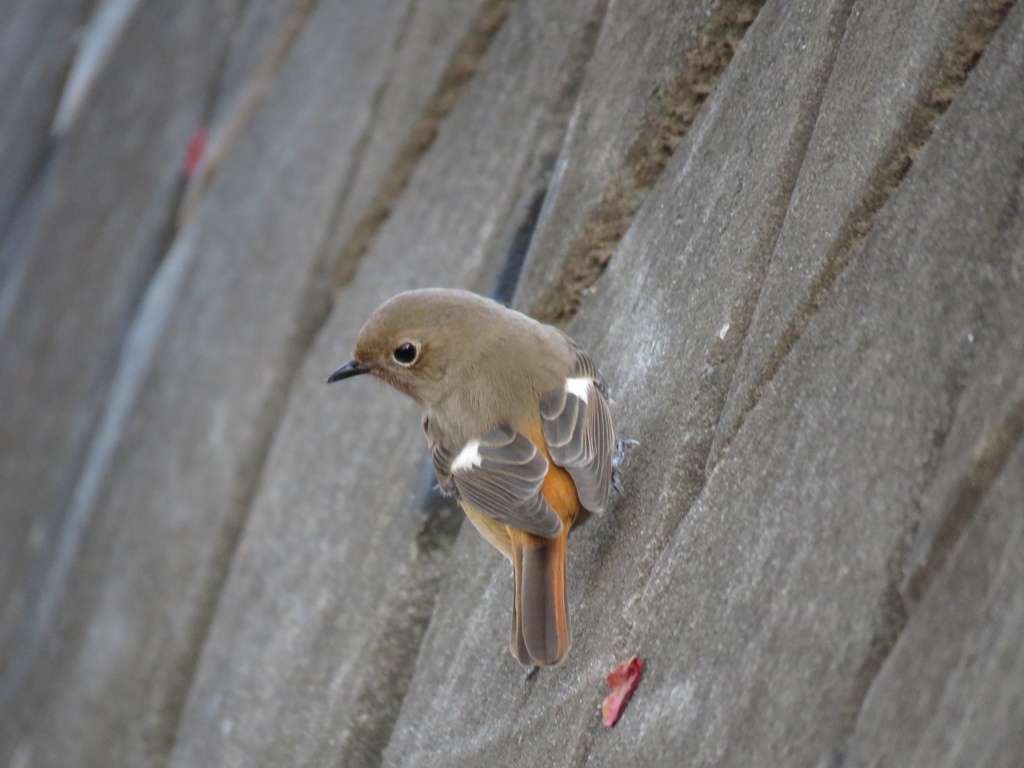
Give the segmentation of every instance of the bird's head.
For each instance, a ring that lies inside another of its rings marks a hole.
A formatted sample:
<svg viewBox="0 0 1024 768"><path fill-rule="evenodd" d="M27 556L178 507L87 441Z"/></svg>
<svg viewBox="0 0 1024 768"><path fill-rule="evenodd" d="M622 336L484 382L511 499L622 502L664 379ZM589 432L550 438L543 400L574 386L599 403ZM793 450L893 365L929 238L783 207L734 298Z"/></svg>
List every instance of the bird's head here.
<svg viewBox="0 0 1024 768"><path fill-rule="evenodd" d="M425 408L431 408L446 391L446 377L456 356L467 358L486 333L489 319L501 307L489 300L465 291L446 289L426 289L405 292L390 299L373 312L360 331L353 358L333 372L328 379L329 383L368 373L409 396Z"/></svg>

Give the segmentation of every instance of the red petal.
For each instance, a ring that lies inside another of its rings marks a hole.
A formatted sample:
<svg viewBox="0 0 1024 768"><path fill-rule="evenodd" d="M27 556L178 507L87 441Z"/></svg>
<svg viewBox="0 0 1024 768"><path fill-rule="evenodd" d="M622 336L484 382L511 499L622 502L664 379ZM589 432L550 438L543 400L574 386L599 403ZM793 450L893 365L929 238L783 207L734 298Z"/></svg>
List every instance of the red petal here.
<svg viewBox="0 0 1024 768"><path fill-rule="evenodd" d="M187 179L191 178L197 169L203 154L207 138L207 130L200 128L193 132L187 147L183 164L183 171Z"/></svg>
<svg viewBox="0 0 1024 768"><path fill-rule="evenodd" d="M608 727L614 726L623 713L631 698L641 678L643 667L642 661L635 656L614 669L606 678L610 688L610 694L604 701L602 705L603 724Z"/></svg>

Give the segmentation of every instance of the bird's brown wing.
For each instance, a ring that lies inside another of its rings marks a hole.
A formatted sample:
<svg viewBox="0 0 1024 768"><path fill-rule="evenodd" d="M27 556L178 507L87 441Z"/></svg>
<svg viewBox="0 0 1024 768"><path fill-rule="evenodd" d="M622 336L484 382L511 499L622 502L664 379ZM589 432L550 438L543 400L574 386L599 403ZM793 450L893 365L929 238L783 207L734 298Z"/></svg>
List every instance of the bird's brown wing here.
<svg viewBox="0 0 1024 768"><path fill-rule="evenodd" d="M540 493L548 467L547 460L529 439L508 425L502 425L471 441L457 451L449 451L437 446L432 451L435 469L443 489L454 488L456 497L497 521L534 535L551 538L558 535L563 529L563 524L553 509Z"/></svg>
<svg viewBox="0 0 1024 768"><path fill-rule="evenodd" d="M614 433L607 399L608 389L602 375L587 354L578 350L575 369L564 387L548 394L541 400L541 413L545 440L552 460L569 472L576 486L581 505L592 513L601 514L605 509L612 486L612 465L615 448Z"/></svg>

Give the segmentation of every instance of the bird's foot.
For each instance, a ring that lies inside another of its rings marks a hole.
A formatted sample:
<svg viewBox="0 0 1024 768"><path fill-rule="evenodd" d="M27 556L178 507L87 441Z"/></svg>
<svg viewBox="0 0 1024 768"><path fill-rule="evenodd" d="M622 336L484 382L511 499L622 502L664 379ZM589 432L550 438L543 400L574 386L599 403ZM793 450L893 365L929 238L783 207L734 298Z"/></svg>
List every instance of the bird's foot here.
<svg viewBox="0 0 1024 768"><path fill-rule="evenodd" d="M624 492L624 487L622 483L619 468L625 459L626 453L629 449L640 445L639 441L632 439L617 440L616 447L616 451L613 457L612 464L612 484L615 490L620 494Z"/></svg>

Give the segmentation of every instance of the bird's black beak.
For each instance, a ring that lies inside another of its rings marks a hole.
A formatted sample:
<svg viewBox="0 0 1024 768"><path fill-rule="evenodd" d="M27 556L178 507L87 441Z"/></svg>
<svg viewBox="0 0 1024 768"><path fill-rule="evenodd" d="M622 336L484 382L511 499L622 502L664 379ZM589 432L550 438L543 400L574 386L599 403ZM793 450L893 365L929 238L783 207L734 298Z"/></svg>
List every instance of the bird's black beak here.
<svg viewBox="0 0 1024 768"><path fill-rule="evenodd" d="M368 373L370 371L369 367L354 360L350 360L332 373L331 373L326 382L331 383L362 374Z"/></svg>

